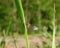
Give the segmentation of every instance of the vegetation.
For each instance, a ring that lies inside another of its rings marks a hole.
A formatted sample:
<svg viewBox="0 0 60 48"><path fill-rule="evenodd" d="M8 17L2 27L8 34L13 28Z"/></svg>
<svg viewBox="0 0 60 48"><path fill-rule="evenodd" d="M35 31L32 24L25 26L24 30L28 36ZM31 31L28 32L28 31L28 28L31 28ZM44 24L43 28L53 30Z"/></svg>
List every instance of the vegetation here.
<svg viewBox="0 0 60 48"><path fill-rule="evenodd" d="M0 0L0 36L3 36L5 38L1 41L3 42L3 47L5 45L5 41L4 41L7 36L12 36L12 34L14 39L14 34L16 38L16 34L19 36L23 35L22 36L25 34L25 37L27 45L26 47L28 48L28 36L31 35L35 36L35 35L39 36L38 35L49 39L51 42L53 38L52 37L54 32L54 28L56 32L56 36L60 35L60 8L59 4L60 6L60 1L58 0L55 1L55 5L57 5L55 7L56 11L56 15L54 9L54 1L52 0L44 0L46 1L42 0L19 0L21 1L17 0ZM44 47L45 48L51 47L51 46L45 44L43 45ZM38 44L37 47L38 48L39 48ZM54 18L54 13L55 15L55 16ZM54 20L53 19L55 19L55 23ZM57 47L59 48L58 45ZM53 24L54 22L54 26ZM55 28L56 26L56 30Z"/></svg>
<svg viewBox="0 0 60 48"><path fill-rule="evenodd" d="M16 7L18 12L19 17L20 15L20 20L22 24L22 29L24 30L25 34L26 44L26 48L30 48L28 46L28 40L27 29L24 16L24 12L22 6L21 0L19 1L20 0L15 0Z"/></svg>

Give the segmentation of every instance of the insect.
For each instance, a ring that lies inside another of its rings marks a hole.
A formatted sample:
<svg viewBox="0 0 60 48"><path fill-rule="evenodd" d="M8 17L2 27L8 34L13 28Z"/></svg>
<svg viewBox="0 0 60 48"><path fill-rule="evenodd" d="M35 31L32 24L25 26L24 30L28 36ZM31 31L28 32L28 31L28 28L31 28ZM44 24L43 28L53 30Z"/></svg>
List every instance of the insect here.
<svg viewBox="0 0 60 48"><path fill-rule="evenodd" d="M27 22L26 25L28 29L38 30L39 28L38 27L31 24L32 23Z"/></svg>
<svg viewBox="0 0 60 48"><path fill-rule="evenodd" d="M28 21L26 24L27 28L30 28L31 26L31 25Z"/></svg>

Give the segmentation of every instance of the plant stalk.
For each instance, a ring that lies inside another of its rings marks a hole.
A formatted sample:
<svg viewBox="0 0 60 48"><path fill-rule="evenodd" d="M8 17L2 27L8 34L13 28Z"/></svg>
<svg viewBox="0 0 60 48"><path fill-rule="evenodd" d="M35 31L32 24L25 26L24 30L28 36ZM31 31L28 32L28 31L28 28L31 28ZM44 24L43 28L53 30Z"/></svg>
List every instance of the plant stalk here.
<svg viewBox="0 0 60 48"><path fill-rule="evenodd" d="M54 5L54 13L53 17L54 15L53 22L53 37L52 44L52 48L56 48L55 42L55 38L56 30L55 19L55 12L56 14L55 6L55 2Z"/></svg>
<svg viewBox="0 0 60 48"><path fill-rule="evenodd" d="M25 21L24 12L22 6L21 0L15 0L15 4L18 12L18 16L19 15L22 26L24 33L25 31L25 37L24 35L26 42L26 48L29 48L28 44L28 40L27 29Z"/></svg>

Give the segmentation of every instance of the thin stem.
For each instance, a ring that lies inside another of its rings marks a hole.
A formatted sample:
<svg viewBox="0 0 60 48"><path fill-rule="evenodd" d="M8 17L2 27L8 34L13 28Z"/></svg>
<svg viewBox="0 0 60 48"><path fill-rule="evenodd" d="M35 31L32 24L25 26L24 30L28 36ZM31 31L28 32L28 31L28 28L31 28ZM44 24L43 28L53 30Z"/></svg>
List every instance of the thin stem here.
<svg viewBox="0 0 60 48"><path fill-rule="evenodd" d="M9 33L9 30L11 26L12 22L12 20L10 20L9 25L8 24L6 35L10 34ZM12 37L14 40L15 48L17 48L16 43L12 32Z"/></svg>
<svg viewBox="0 0 60 48"><path fill-rule="evenodd" d="M55 36L56 30L55 19L55 11L56 13L55 6L55 2L54 5L54 14L53 25L53 37L52 44L52 48L56 48L55 41Z"/></svg>
<svg viewBox="0 0 60 48"><path fill-rule="evenodd" d="M10 19L9 24L7 28L6 35L9 35L9 31L12 21Z"/></svg>

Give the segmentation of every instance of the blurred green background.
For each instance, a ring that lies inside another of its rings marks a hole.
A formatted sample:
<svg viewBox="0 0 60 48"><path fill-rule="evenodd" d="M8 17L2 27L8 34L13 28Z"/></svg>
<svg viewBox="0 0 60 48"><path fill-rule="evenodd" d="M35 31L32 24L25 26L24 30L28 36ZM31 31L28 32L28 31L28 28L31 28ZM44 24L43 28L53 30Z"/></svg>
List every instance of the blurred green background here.
<svg viewBox="0 0 60 48"><path fill-rule="evenodd" d="M49 37L47 36L51 37L50 40L51 38L52 40L52 36L51 35L53 34L53 27L52 23L54 18L54 1L55 3L56 7L55 5L56 13L56 22L55 23L57 28L56 29L56 36L60 35L60 0L54 0L56 1L52 0L21 0L22 2L22 4L24 12L26 23L27 28L29 36L30 35L36 35L34 34L39 35L41 35L45 37ZM5 36L6 34L10 35L15 34L16 36L16 34L20 35L24 34L22 27L22 25L20 21L20 16L19 18L18 13L15 6L14 0L0 0L0 36L3 36L4 33L3 33L5 30ZM59 48L58 46L57 48Z"/></svg>
<svg viewBox="0 0 60 48"><path fill-rule="evenodd" d="M53 2L54 4L53 0L44 0L46 1L42 0L22 0L22 3L25 15L26 23L28 31L29 34L34 33L44 32L45 31L53 33L52 32L53 28L52 24L54 11L54 7L53 4L54 6ZM23 34L24 33L22 28L20 27L22 27L21 24L20 19L18 15L18 13L15 6L14 0L0 0L0 31L2 34L3 30L7 31L5 32L14 33L16 32L20 34Z"/></svg>

